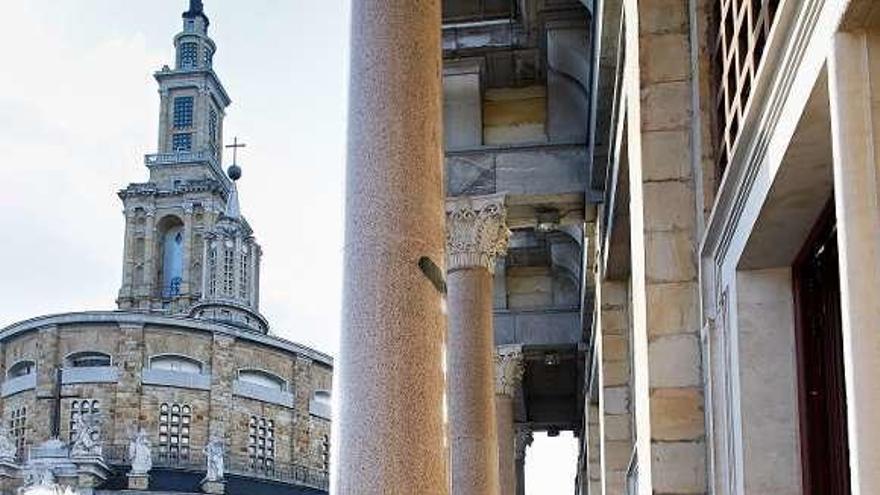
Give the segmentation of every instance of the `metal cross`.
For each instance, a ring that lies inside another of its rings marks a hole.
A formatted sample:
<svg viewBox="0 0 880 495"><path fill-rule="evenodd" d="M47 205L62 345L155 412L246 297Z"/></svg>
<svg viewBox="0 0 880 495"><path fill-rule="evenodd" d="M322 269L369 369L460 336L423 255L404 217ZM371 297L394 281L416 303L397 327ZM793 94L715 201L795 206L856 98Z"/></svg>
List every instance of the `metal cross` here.
<svg viewBox="0 0 880 495"><path fill-rule="evenodd" d="M237 149L246 147L246 144L242 143L238 143L237 135L234 139L234 143L230 145L226 145L225 147L228 148L232 148L233 150L233 164L237 164Z"/></svg>
<svg viewBox="0 0 880 495"><path fill-rule="evenodd" d="M52 400L52 409L51 438L60 438L61 410L61 400L65 398L79 398L80 394L62 394L62 368L57 366L55 381L53 387L53 391L51 395L47 395L37 396L37 399Z"/></svg>

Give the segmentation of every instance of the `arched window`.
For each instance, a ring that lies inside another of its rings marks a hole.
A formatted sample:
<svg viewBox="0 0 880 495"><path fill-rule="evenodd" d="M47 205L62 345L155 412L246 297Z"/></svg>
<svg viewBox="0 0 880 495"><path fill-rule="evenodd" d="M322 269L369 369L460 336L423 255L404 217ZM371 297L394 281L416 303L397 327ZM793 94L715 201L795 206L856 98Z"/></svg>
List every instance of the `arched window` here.
<svg viewBox="0 0 880 495"><path fill-rule="evenodd" d="M319 390L314 392L313 400L317 404L323 405L329 407L330 407L331 403L331 395L329 391Z"/></svg>
<svg viewBox="0 0 880 495"><path fill-rule="evenodd" d="M241 370L239 373L239 380L242 382L276 390L282 392L286 392L287 384L285 380L278 376L268 372L260 370Z"/></svg>
<svg viewBox="0 0 880 495"><path fill-rule="evenodd" d="M329 391L323 390L317 390L312 395L309 407L310 414L325 419L330 420L332 415L331 394Z"/></svg>
<svg viewBox="0 0 880 495"><path fill-rule="evenodd" d="M155 369L187 373L200 374L202 370L202 365L199 361L189 357L181 355L166 354L152 357L150 361L150 368Z"/></svg>
<svg viewBox="0 0 880 495"><path fill-rule="evenodd" d="M69 354L65 360L66 365L73 368L90 367L104 367L111 366L111 356L105 353L92 351L85 351Z"/></svg>
<svg viewBox="0 0 880 495"><path fill-rule="evenodd" d="M163 236L163 265L162 277L163 297L170 298L179 295L183 272L183 229L182 225L177 225L168 229Z"/></svg>
<svg viewBox="0 0 880 495"><path fill-rule="evenodd" d="M25 360L24 361L20 361L11 366L8 370L7 375L8 378L14 378L23 376L31 374L35 372L35 361Z"/></svg>

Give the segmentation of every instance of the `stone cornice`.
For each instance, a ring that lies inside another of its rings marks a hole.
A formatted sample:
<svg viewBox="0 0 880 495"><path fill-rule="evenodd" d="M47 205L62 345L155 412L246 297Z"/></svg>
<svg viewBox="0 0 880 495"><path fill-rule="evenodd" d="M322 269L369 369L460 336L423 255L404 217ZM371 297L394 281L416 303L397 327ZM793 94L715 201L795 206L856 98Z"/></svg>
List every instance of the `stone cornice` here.
<svg viewBox="0 0 880 495"><path fill-rule="evenodd" d="M47 326L60 326L88 323L93 324L113 324L126 327L152 325L196 331L229 335L233 337L286 351L294 355L302 355L328 366L333 366L333 357L303 345L272 335L245 330L235 326L213 321L181 316L172 316L130 311L89 311L91 312L68 313L40 316L19 322L0 329L0 342L25 332L34 331Z"/></svg>
<svg viewBox="0 0 880 495"><path fill-rule="evenodd" d="M521 383L524 371L524 365L522 349L522 345L504 345L496 347L495 355L496 381L495 391L496 395L503 395L511 398L514 397Z"/></svg>
<svg viewBox="0 0 880 495"><path fill-rule="evenodd" d="M506 194L496 194L487 196L470 196L447 199L446 206L447 270L452 271L469 268L485 268L494 274L495 258L506 253L510 233L507 225Z"/></svg>

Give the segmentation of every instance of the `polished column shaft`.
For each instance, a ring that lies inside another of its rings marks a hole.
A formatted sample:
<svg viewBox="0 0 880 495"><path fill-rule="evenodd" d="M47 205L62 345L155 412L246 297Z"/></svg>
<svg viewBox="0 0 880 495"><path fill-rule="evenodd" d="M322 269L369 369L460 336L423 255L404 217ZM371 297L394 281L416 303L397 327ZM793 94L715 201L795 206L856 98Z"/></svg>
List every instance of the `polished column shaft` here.
<svg viewBox="0 0 880 495"><path fill-rule="evenodd" d="M440 0L360 0L352 4L349 122L346 191L343 318L337 373L338 415L335 422L333 492L340 495L402 494L446 495L448 490L443 403L444 380L442 362L445 319L442 313L442 284L427 277L420 267L444 265L444 218L442 154L441 11Z"/></svg>

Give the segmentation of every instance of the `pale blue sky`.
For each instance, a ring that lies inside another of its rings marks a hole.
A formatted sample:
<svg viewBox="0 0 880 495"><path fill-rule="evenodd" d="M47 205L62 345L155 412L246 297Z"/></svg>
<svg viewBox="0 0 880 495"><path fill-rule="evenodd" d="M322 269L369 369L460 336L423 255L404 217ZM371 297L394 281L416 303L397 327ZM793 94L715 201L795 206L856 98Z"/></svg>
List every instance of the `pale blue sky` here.
<svg viewBox="0 0 880 495"><path fill-rule="evenodd" d="M158 94L152 72L173 61L172 36L181 30L180 15L188 3L183 0L0 0L0 46L4 46L0 87L0 232L4 233L0 256L6 263L0 282L0 326L42 314L91 309L112 309L121 278L123 219L116 192L130 183L147 180L142 155L155 152L158 122ZM261 308L276 334L336 355L340 318L348 26L348 0L205 0L205 9L211 20L210 33L219 46L214 65L233 101L225 123L225 137L238 136L249 145L239 158L244 174L239 186L243 211L263 248ZM530 495L571 494L576 448L570 435L555 439L538 438L530 452L527 477Z"/></svg>

